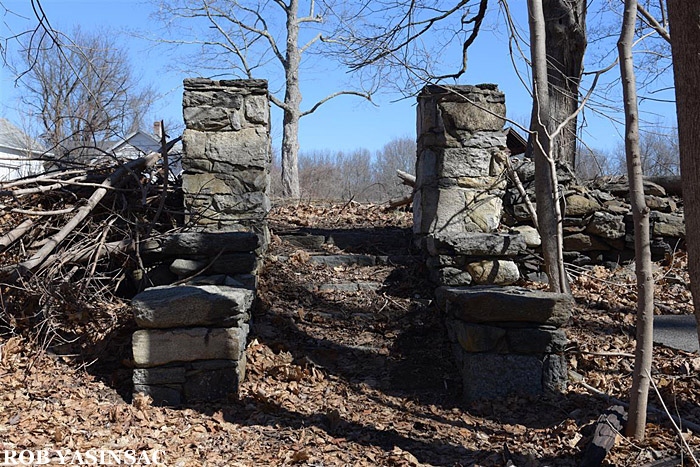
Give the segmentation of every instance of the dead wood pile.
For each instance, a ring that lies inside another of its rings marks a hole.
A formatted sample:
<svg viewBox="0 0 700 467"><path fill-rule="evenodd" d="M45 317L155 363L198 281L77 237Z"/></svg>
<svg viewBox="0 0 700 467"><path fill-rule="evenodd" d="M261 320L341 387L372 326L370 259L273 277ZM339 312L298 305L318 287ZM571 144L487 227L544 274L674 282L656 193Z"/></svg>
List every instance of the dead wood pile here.
<svg viewBox="0 0 700 467"><path fill-rule="evenodd" d="M28 333L33 339L40 339L44 347L57 338L65 342L83 334L80 327L114 325L120 320L117 312L122 308L120 297L128 296L143 288L143 264L140 260L138 244L143 240L182 227L184 216L179 180L168 171L167 154L179 139L165 143L160 153L152 153L137 159L97 168L88 167L53 170L37 176L0 183L0 334Z"/></svg>

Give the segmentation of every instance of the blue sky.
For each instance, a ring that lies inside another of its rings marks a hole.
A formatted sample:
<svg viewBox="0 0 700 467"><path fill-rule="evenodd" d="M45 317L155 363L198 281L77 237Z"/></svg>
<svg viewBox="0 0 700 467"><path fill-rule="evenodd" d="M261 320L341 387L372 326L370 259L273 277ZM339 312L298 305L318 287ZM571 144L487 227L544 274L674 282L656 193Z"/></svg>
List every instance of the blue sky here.
<svg viewBox="0 0 700 467"><path fill-rule="evenodd" d="M153 31L154 23L150 16L153 7L151 3L133 0L43 0L42 4L54 27L68 32L77 24L84 30L108 30L118 35L126 46L135 68L143 83L151 83L163 96L149 118L181 121L181 83L183 78L194 74L181 72L179 65L187 59L179 56L179 51L168 51L126 33L126 29ZM383 93L375 98L376 106L356 97L344 96L326 103L315 113L302 119L300 131L301 150L331 149L348 151L360 147L377 150L394 137L415 137L415 98L402 99L399 94ZM459 84L496 83L505 92L509 117L519 121L526 121L530 111L530 97L514 71L508 51L507 35L496 8L492 6L482 32L470 49L468 71L459 79ZM324 66L301 77L304 108L328 94L341 88L353 78L342 70ZM586 116L588 127L583 138L591 148L612 149L621 141L621 128L607 120L587 111ZM17 122L22 119L18 103L19 89L14 88L13 77L8 68L0 68L0 115ZM7 29L18 32L33 24L28 0L1 0L5 7L30 19L7 14L2 17L0 35L7 35ZM674 105L645 101L641 109L650 112L646 119L666 125L674 125ZM524 0L510 0L515 19L524 27L527 23ZM273 106L273 136L275 146L279 147L281 136L281 115ZM453 57L448 51L443 61L457 64L460 60L456 50ZM672 84L672 78L667 71L656 87ZM597 63L588 63L589 70L598 67ZM613 69L609 81L614 79L618 69ZM607 65L602 59L600 65Z"/></svg>

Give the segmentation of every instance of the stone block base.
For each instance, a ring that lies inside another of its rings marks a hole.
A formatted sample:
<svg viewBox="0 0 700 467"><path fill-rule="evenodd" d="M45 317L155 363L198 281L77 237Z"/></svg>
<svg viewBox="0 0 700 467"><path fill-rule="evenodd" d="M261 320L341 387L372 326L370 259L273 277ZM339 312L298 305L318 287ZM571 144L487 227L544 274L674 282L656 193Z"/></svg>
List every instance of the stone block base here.
<svg viewBox="0 0 700 467"><path fill-rule="evenodd" d="M236 395L245 376L245 369L246 361L244 353L239 360L203 360L161 367L135 369L133 373L134 394L146 394L152 398L155 405L178 405L200 401L208 401L225 400L229 397Z"/></svg>

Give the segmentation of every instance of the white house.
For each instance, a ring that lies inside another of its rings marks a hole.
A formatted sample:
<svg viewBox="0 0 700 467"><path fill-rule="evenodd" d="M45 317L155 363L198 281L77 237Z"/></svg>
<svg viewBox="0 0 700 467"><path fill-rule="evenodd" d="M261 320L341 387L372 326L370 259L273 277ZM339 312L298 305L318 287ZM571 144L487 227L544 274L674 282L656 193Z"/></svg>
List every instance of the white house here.
<svg viewBox="0 0 700 467"><path fill-rule="evenodd" d="M33 139L6 119L0 117L0 182L16 179L40 173L44 171L42 161L38 159L45 153L45 149L40 143Z"/></svg>

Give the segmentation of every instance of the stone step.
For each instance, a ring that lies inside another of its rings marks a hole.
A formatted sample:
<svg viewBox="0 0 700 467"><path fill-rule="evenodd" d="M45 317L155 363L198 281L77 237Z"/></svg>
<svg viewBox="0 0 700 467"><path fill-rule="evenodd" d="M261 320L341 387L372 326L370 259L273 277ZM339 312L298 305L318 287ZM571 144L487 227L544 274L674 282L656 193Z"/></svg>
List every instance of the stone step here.
<svg viewBox="0 0 700 467"><path fill-rule="evenodd" d="M143 242L140 247L141 254L146 256L173 257L204 256L215 256L222 253L243 252L251 252L259 248L259 238L255 233L249 232L185 232L172 234L157 238L149 239Z"/></svg>
<svg viewBox="0 0 700 467"><path fill-rule="evenodd" d="M478 287L441 287L436 290L436 299L438 306L450 316L468 322L476 323L495 322L527 322L561 326L569 320L573 306L573 299L570 295L534 290L513 286L500 287L496 286L480 286Z"/></svg>
<svg viewBox="0 0 700 467"><path fill-rule="evenodd" d="M310 261L315 264L325 265L329 267L350 266L373 266L377 264L377 259L375 256L365 255L319 255L315 256L311 256Z"/></svg>
<svg viewBox="0 0 700 467"><path fill-rule="evenodd" d="M169 269L180 277L187 277L203 271L203 274L210 275L215 275L222 274L226 275L249 274L256 274L260 266L260 260L254 253L228 253L220 256L212 262L212 260L207 258L196 259L192 258L181 258L175 259L171 264Z"/></svg>
<svg viewBox="0 0 700 467"><path fill-rule="evenodd" d="M249 314L254 298L254 292L248 289L216 285L182 285L178 286L162 286L147 289L132 299L132 305L136 322L140 328L165 328L199 326L216 326L225 327L234 325L249 318Z"/></svg>

